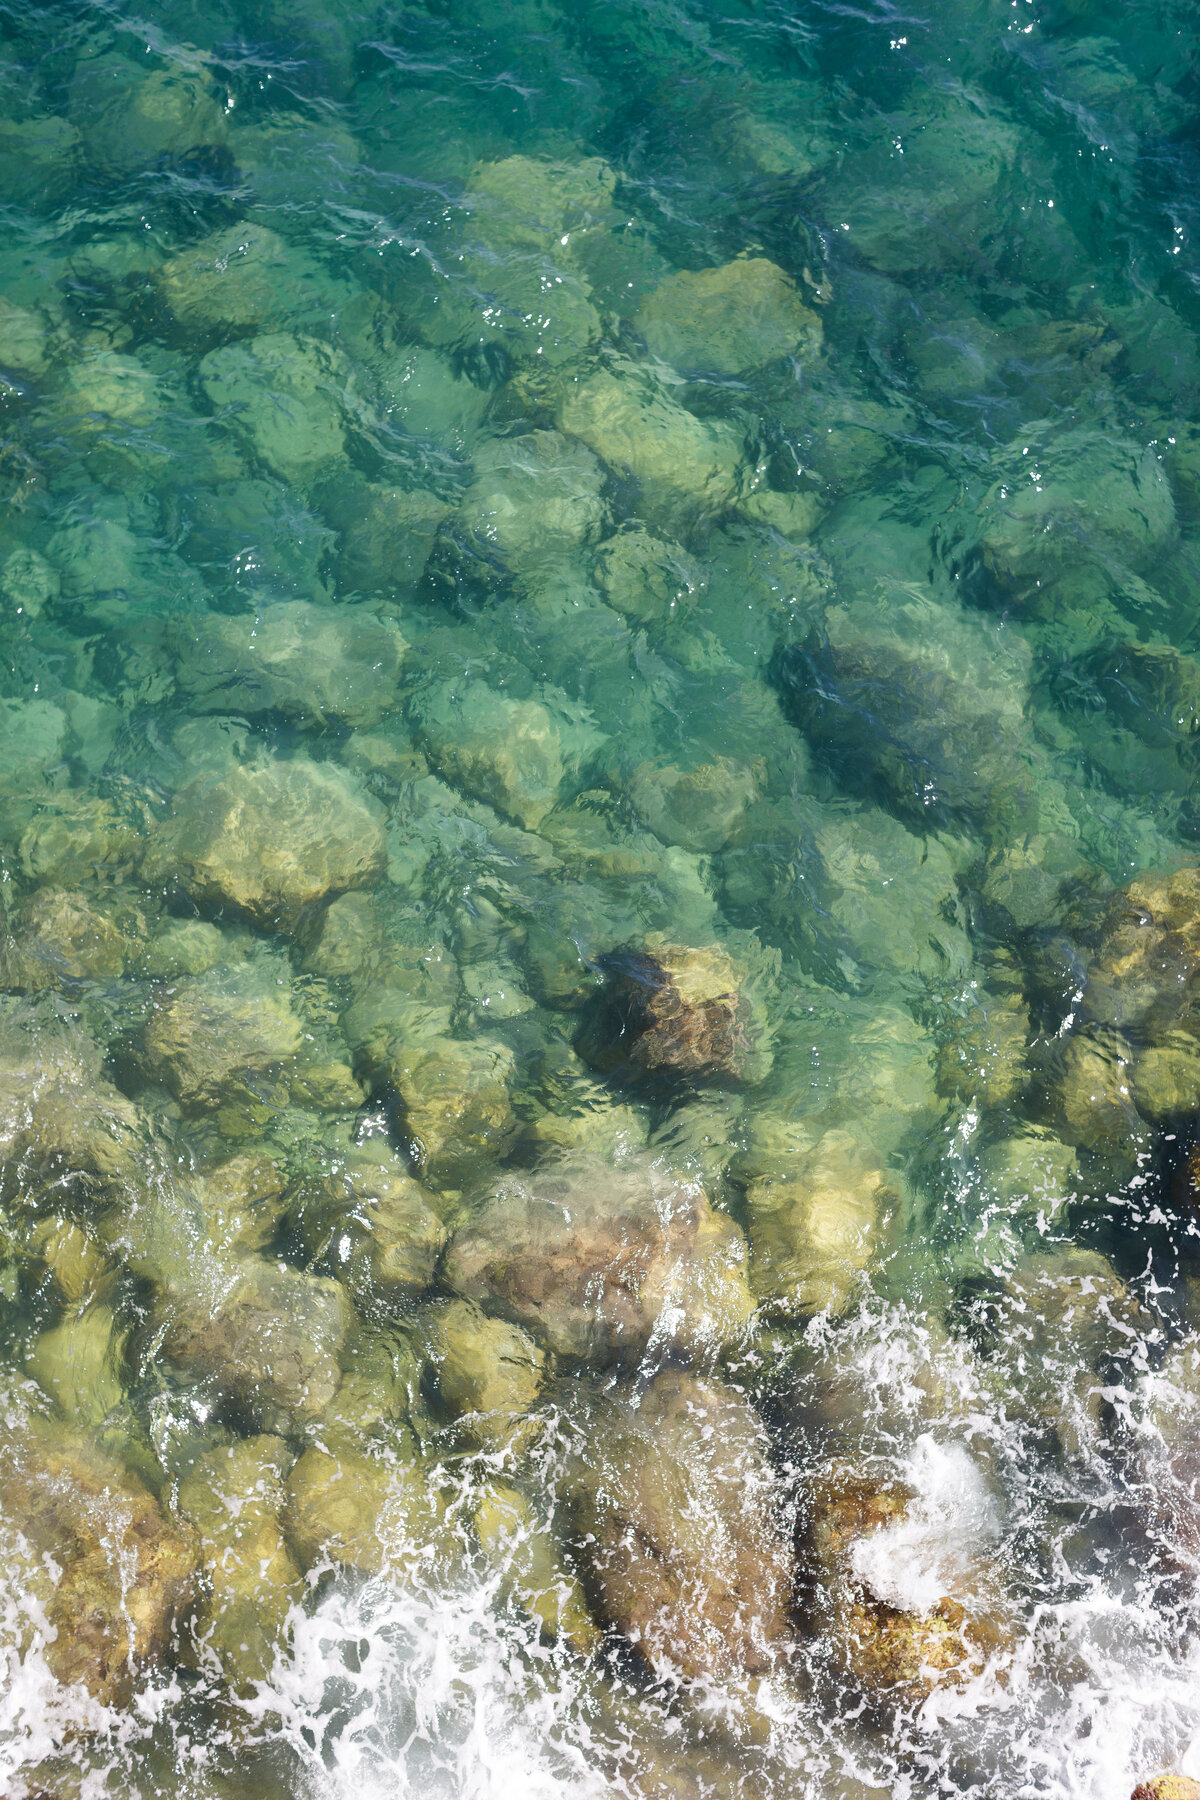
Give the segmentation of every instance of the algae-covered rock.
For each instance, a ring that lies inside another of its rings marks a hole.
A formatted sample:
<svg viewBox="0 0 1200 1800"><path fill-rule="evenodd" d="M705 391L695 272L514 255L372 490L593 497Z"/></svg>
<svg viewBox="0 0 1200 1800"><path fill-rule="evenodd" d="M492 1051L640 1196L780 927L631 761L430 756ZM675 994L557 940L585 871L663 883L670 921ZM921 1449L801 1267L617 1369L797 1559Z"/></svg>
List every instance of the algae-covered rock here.
<svg viewBox="0 0 1200 1800"><path fill-rule="evenodd" d="M37 1221L27 1239L29 1252L43 1276L51 1285L56 1298L70 1309L82 1309L111 1290L113 1279L113 1266L99 1245L77 1222L60 1215L51 1214Z"/></svg>
<svg viewBox="0 0 1200 1800"><path fill-rule="evenodd" d="M199 365L199 380L214 409L255 457L281 479L303 485L344 456L346 408L352 405L350 394L351 368L344 355L315 339L282 333L267 333L211 351Z"/></svg>
<svg viewBox="0 0 1200 1800"><path fill-rule="evenodd" d="M295 316L307 300L315 302L332 289L327 279L323 281L315 265L269 228L247 219L212 233L167 260L156 273L159 295L174 324L189 340L238 336Z"/></svg>
<svg viewBox="0 0 1200 1800"><path fill-rule="evenodd" d="M145 1030L145 1051L150 1068L186 1106L205 1106L246 1087L270 1089L300 1052L304 1041L303 1023L293 1009L287 989L280 986L269 965L244 964L177 983L161 994Z"/></svg>
<svg viewBox="0 0 1200 1800"><path fill-rule="evenodd" d="M555 160L516 155L478 165L471 176L466 204L475 214L490 241L543 253L548 244L565 238L569 240L604 227L612 215L616 172L597 157Z"/></svg>
<svg viewBox="0 0 1200 1800"><path fill-rule="evenodd" d="M387 1462L346 1450L336 1457L317 1447L307 1449L289 1473L283 1523L290 1543L301 1564L308 1570L330 1562L371 1575L425 1554L442 1530L443 1504L423 1468L402 1462Z"/></svg>
<svg viewBox="0 0 1200 1800"><path fill-rule="evenodd" d="M595 578L610 606L637 624L658 626L686 613L702 591L704 578L699 564L678 544L655 536L636 523L618 532L602 544L596 563Z"/></svg>
<svg viewBox="0 0 1200 1800"><path fill-rule="evenodd" d="M98 1303L67 1315L60 1323L39 1334L27 1357L26 1368L66 1418L81 1426L100 1424L120 1403L123 1397L122 1373L126 1334L119 1328L111 1307Z"/></svg>
<svg viewBox="0 0 1200 1800"><path fill-rule="evenodd" d="M87 441L99 435L152 424L161 409L162 397L157 379L149 367L139 358L105 349L95 349L72 362L65 371L58 398L58 408L64 424Z"/></svg>
<svg viewBox="0 0 1200 1800"><path fill-rule="evenodd" d="M1145 1126L1137 1109L1132 1078L1133 1053L1127 1040L1114 1030L1094 1029L1071 1036L1062 1047L1060 1067L1054 1089L1055 1119L1064 1140L1081 1148L1129 1156L1145 1136Z"/></svg>
<svg viewBox="0 0 1200 1800"><path fill-rule="evenodd" d="M500 1447L514 1439L522 1421L537 1403L546 1373L546 1355L524 1330L508 1321L489 1317L470 1301L452 1300L432 1308L427 1319L427 1344L440 1398L449 1413L479 1442Z"/></svg>
<svg viewBox="0 0 1200 1800"><path fill-rule="evenodd" d="M1023 594L1045 580L1049 571L1066 568L1085 560L1117 556L1137 566L1165 546L1175 530L1175 512L1170 486L1155 448L1106 432L1079 427L1053 434L1025 435L1005 451L1002 469L976 515L977 551L988 570L1006 585Z"/></svg>
<svg viewBox="0 0 1200 1800"><path fill-rule="evenodd" d="M727 1080L752 1084L763 1079L771 1066L765 1020L754 998L747 970L719 945L691 948L654 936L643 947L612 952L598 961L606 983L575 1045L593 1067L636 1083L658 1084L683 1080Z"/></svg>
<svg viewBox="0 0 1200 1800"><path fill-rule="evenodd" d="M643 299L633 321L653 353L683 370L703 370L731 376L753 370L787 355L811 356L821 347L822 325L816 314L804 306L793 283L777 265L762 257L745 257L716 268L673 274Z"/></svg>
<svg viewBox="0 0 1200 1800"><path fill-rule="evenodd" d="M361 607L319 607L303 600L268 605L253 615L206 614L189 616L168 634L176 655L176 681L196 712L225 712L249 715L273 710L312 725L335 719L368 729L392 708L406 643L396 624Z"/></svg>
<svg viewBox="0 0 1200 1800"><path fill-rule="evenodd" d="M340 1375L338 1358L349 1324L349 1305L340 1285L252 1255L233 1262L221 1290L214 1295L206 1282L191 1292L180 1289L159 1301L157 1322L164 1356L186 1379L207 1385L266 1429L292 1428L296 1421L318 1417L337 1391Z"/></svg>
<svg viewBox="0 0 1200 1800"><path fill-rule="evenodd" d="M768 1459L765 1432L751 1405L735 1390L681 1371L665 1370L639 1395L620 1390L598 1404L588 1421L572 1498L586 1559L605 1614L656 1673L701 1680L765 1673L785 1658L789 1640L790 1557L780 1490Z"/></svg>
<svg viewBox="0 0 1200 1800"><path fill-rule="evenodd" d="M835 1315L845 1309L878 1248L884 1219L900 1198L897 1180L857 1133L835 1129L824 1132L810 1150L799 1152L782 1173L758 1177L746 1185L747 1228L750 1252L749 1278L756 1299L804 1316L827 1309Z"/></svg>
<svg viewBox="0 0 1200 1800"><path fill-rule="evenodd" d="M372 885L384 871L386 851L382 810L352 777L333 765L298 757L243 765L220 777L202 776L177 794L159 839L152 845L148 864L159 877L175 881L201 907L238 911L263 928L293 932L311 907L348 890Z"/></svg>
<svg viewBox="0 0 1200 1800"><path fill-rule="evenodd" d="M786 713L829 758L845 786L882 786L898 809L925 825L947 813L985 821L1028 818L1034 803L1032 756L1027 725L1029 649L1025 642L963 614L900 593L887 609L872 601L828 608L821 630L779 652L772 667Z"/></svg>
<svg viewBox="0 0 1200 1800"><path fill-rule="evenodd" d="M306 1588L282 1532L280 1517L287 1497L284 1482L295 1456L282 1438L260 1434L200 1455L179 1485L178 1509L197 1531L204 1577L202 1596L193 1627L197 1657L202 1668L215 1665L236 1690L266 1679L283 1644L290 1609L302 1605Z"/></svg>
<svg viewBox="0 0 1200 1800"><path fill-rule="evenodd" d="M181 159L224 145L227 136L223 103L210 77L204 71L174 63L165 68L143 68L114 55L80 65L71 87L71 116L82 133L90 161L107 173L121 177L162 159Z"/></svg>
<svg viewBox="0 0 1200 1800"><path fill-rule="evenodd" d="M867 1692L920 1695L942 1685L965 1686L1004 1640L1004 1630L991 1593L986 1557L995 1528L986 1494L978 1491L978 1478L962 1452L956 1459L929 1442L925 1460L945 1464L962 1495L948 1481L949 1508L927 1504L908 1482L836 1464L816 1485L804 1509L800 1548L802 1573L809 1587L809 1624L827 1631L843 1671Z"/></svg>
<svg viewBox="0 0 1200 1800"><path fill-rule="evenodd" d="M606 477L595 457L581 444L554 431L537 431L519 436L493 439L478 451L474 460L475 479L461 500L454 523L478 557L499 556L517 572L528 575L601 535L606 509L600 493Z"/></svg>
<svg viewBox="0 0 1200 1800"><path fill-rule="evenodd" d="M139 920L135 909L102 909L90 903L86 895L42 887L25 903L16 933L0 943L0 986L28 992L85 981L110 981L120 976L141 947L136 931Z"/></svg>
<svg viewBox="0 0 1200 1800"><path fill-rule="evenodd" d="M391 1161L382 1161L364 1148L354 1150L322 1176L305 1179L289 1198L289 1216L311 1266L344 1279L361 1307L402 1305L431 1286L438 1258L447 1238L446 1230L420 1186Z"/></svg>
<svg viewBox="0 0 1200 1800"><path fill-rule="evenodd" d="M633 475L650 498L685 499L717 514L732 504L736 494L743 447L735 429L721 421L703 420L685 409L648 375L631 364L613 363L568 387L559 405L557 417L560 429L584 441L615 473Z"/></svg>
<svg viewBox="0 0 1200 1800"><path fill-rule="evenodd" d="M0 1161L5 1169L5 1186L55 1186L62 1193L102 1195L135 1182L146 1134L137 1108L103 1076L100 1050L78 1029L66 1035L49 1028L14 1037L0 1047Z"/></svg>
<svg viewBox="0 0 1200 1800"><path fill-rule="evenodd" d="M744 822L748 806L759 792L756 771L728 757L720 757L685 768L646 762L635 767L627 785L631 802L644 823L664 843L703 855L721 850Z"/></svg>
<svg viewBox="0 0 1200 1800"><path fill-rule="evenodd" d="M1014 1101L1029 1081L1030 1071L1026 1047L1032 1032L1028 1010L1021 1000L1012 994L991 995L975 989L968 991L948 1024L939 1046L937 1072L939 1092L966 1101L975 1101L987 1105L1006 1105Z"/></svg>
<svg viewBox="0 0 1200 1800"><path fill-rule="evenodd" d="M443 1277L453 1292L513 1319L559 1355L586 1361L636 1360L647 1351L680 1350L709 1357L741 1336L754 1309L745 1273L745 1244L733 1220L715 1211L698 1187L683 1184L649 1164L617 1165L578 1157L528 1177L510 1176L496 1183L456 1232L446 1256Z"/></svg>
<svg viewBox="0 0 1200 1800"><path fill-rule="evenodd" d="M563 1642L580 1655L589 1656L599 1648L602 1634L592 1618L579 1579L566 1562L557 1544L538 1520L530 1503L517 1489L504 1482L492 1481L481 1491L472 1517L476 1535L488 1563L499 1574L502 1596L535 1621L549 1642Z"/></svg>
<svg viewBox="0 0 1200 1800"><path fill-rule="evenodd" d="M191 1531L164 1516L152 1492L80 1436L39 1420L28 1420L19 1428L9 1425L0 1441L0 1510L56 1570L45 1603L45 1619L53 1634L44 1654L51 1670L61 1683L81 1682L93 1697L109 1705L126 1701L140 1671L164 1659L171 1649L175 1627L194 1589L197 1553Z"/></svg>
<svg viewBox="0 0 1200 1800"><path fill-rule="evenodd" d="M50 780L63 758L68 732L67 716L57 704L41 699L17 700L0 698L0 788L8 790L37 789Z"/></svg>
<svg viewBox="0 0 1200 1800"><path fill-rule="evenodd" d="M451 512L450 504L429 491L371 485L364 492L343 527L337 572L340 591L409 595L421 582L440 527Z"/></svg>
<svg viewBox="0 0 1200 1800"><path fill-rule="evenodd" d="M215 925L199 919L166 919L153 937L147 952L145 966L149 975L167 979L199 976L227 961L237 960L240 947Z"/></svg>
<svg viewBox="0 0 1200 1800"><path fill-rule="evenodd" d="M378 1071L399 1104L398 1124L424 1177L437 1187L455 1187L498 1158L508 1146L516 1130L509 1090L514 1058L506 1045L435 1037L390 1050Z"/></svg>
<svg viewBox="0 0 1200 1800"><path fill-rule="evenodd" d="M546 706L536 699L520 700L489 687L486 682L477 679L441 686L421 696L416 710L421 739L433 763L443 775L530 831L535 828L557 800L567 767L561 727Z"/></svg>

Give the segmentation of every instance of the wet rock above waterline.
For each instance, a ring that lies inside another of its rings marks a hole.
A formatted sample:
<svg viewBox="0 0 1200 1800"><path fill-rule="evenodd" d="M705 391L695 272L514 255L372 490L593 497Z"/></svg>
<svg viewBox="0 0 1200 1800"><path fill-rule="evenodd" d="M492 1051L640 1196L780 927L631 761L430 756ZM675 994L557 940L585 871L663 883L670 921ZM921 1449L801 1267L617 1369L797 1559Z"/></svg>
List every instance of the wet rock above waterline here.
<svg viewBox="0 0 1200 1800"><path fill-rule="evenodd" d="M580 1055L596 1069L630 1083L653 1086L684 1081L728 1081L749 1085L763 1079L771 1065L766 1023L747 969L718 944L694 949L655 937L648 938L643 945L612 952L599 961L606 982L575 1044Z"/></svg>
<svg viewBox="0 0 1200 1800"><path fill-rule="evenodd" d="M786 1658L790 1635L791 1565L781 1493L767 1458L766 1434L751 1405L734 1389L677 1370L663 1370L640 1395L621 1390L598 1402L588 1421L570 1496L584 1552L604 1611L655 1673L721 1680L768 1672Z"/></svg>
<svg viewBox="0 0 1200 1800"><path fill-rule="evenodd" d="M297 757L290 760L263 760L235 768L223 776L202 776L178 793L147 857L147 874L180 888L200 907L238 912L265 929L293 933L312 907L349 890L373 885L385 871L386 855L383 811L352 776L334 765Z"/></svg>
<svg viewBox="0 0 1200 1800"><path fill-rule="evenodd" d="M932 1484L926 1495L901 1478L834 1465L802 1502L798 1550L808 1626L827 1632L839 1663L853 1682L869 1692L921 1695L941 1685L964 1686L1004 1644L1006 1635L989 1568L989 1555L998 1530L992 1501L965 1452L922 1440L913 1459Z"/></svg>
<svg viewBox="0 0 1200 1800"><path fill-rule="evenodd" d="M676 1350L708 1358L739 1339L754 1310L746 1276L746 1245L734 1221L713 1209L704 1193L644 1163L616 1165L600 1159L574 1158L527 1176L497 1180L457 1231L446 1254L442 1276L452 1292L512 1319L557 1353L574 1360L607 1363Z"/></svg>
<svg viewBox="0 0 1200 1800"><path fill-rule="evenodd" d="M744 257L716 268L672 274L642 301L633 321L652 352L683 370L705 370L728 376L746 373L792 353L810 357L819 350L823 336L820 318L803 304L792 281L777 265L762 257Z"/></svg>
<svg viewBox="0 0 1200 1800"><path fill-rule="evenodd" d="M1138 1785L1132 1793L1131 1800L1200 1800L1200 1783L1183 1775L1169 1774L1159 1776Z"/></svg>
<svg viewBox="0 0 1200 1800"><path fill-rule="evenodd" d="M200 614L179 622L168 635L175 654L177 687L190 698L192 711L252 715L273 710L312 726L336 719L360 728L371 728L395 705L397 682L407 644L396 624L360 606L320 607L302 600L265 605L252 615Z"/></svg>
<svg viewBox="0 0 1200 1800"><path fill-rule="evenodd" d="M165 1517L152 1493L111 1459L70 1430L29 1418L17 1436L7 1430L0 1440L0 1507L39 1556L58 1568L54 1577L43 1562L39 1579L46 1622L54 1634L45 1651L48 1665L61 1683L81 1682L92 1697L109 1705L126 1701L141 1671L169 1654L176 1625L194 1592L198 1550L190 1530Z"/></svg>

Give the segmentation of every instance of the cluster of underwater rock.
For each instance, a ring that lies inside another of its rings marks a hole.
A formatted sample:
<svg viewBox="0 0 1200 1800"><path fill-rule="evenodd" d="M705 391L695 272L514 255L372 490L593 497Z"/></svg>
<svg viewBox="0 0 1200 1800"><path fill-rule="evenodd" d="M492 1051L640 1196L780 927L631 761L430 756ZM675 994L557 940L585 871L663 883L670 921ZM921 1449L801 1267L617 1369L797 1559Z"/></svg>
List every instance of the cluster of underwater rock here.
<svg viewBox="0 0 1200 1800"><path fill-rule="evenodd" d="M985 246L1022 138L999 100L947 94L899 171L878 132L845 150L814 96L805 142L753 83L720 118L719 153L846 219L854 270L790 269L751 240L713 267L671 258L615 166L568 143L468 158L424 254L393 238L333 256L287 228L304 115L234 109L204 47L192 55L81 54L57 96L0 118L0 167L35 208L154 166L217 171L222 215L169 241L132 229L1 265L0 355L11 418L0 565L8 697L1 699L0 1200L17 1382L0 1436L0 1501L52 1630L48 1666L109 1705L157 1662L239 1694L266 1676L320 1573L481 1563L542 1633L586 1657L621 1643L659 1676L784 1679L797 1642L823 1632L858 1690L911 1698L1005 1654L1019 1628L992 1564L971 1562L919 1604L889 1587L878 1550L918 1502L895 1473L855 1462L850 1434L797 1490L753 1400L752 1345L801 1342L807 1319L844 1314L947 1177L913 1153L971 1116L973 1175L1010 1229L1003 1279L974 1324L998 1356L1023 1314L1072 1347L1080 1406L1098 1413L1095 1373L1145 1322L1115 1268L1095 1250L1038 1247L1038 1215L1099 1210L1200 1103L1195 1007L1200 885L1186 842L1200 664L1171 647L1195 483L1188 438L1122 424L1113 365L1150 356L1148 311L1070 292L1070 227L1045 228L1057 302L970 316L900 306L905 283ZM872 393L857 367L852 311L868 289L892 316L920 405L952 407L990 371L1039 370L1012 438L961 473L916 449L916 404ZM1032 1381L1024 1404L1072 1450L1063 1395ZM954 1247L947 1286L978 1275L984 1252ZM1049 381L1072 402L1055 425L1036 423ZM1200 1208L1200 1179L1183 1173L1175 1206Z"/></svg>

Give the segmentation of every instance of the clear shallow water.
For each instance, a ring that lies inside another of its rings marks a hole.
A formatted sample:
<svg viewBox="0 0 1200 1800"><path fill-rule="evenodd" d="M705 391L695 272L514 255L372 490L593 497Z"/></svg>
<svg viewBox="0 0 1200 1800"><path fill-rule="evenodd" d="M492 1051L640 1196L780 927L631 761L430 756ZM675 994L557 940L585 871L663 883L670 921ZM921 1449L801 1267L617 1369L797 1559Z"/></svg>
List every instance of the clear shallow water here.
<svg viewBox="0 0 1200 1800"><path fill-rule="evenodd" d="M2 989L0 1009L4 1423L0 1450L0 1785L18 1795L1121 1795L1158 1770L1200 1771L1196 1685L1195 1017L1197 388L1194 9L1022 4L911 10L696 6L17 8L3 13L0 151Z"/></svg>

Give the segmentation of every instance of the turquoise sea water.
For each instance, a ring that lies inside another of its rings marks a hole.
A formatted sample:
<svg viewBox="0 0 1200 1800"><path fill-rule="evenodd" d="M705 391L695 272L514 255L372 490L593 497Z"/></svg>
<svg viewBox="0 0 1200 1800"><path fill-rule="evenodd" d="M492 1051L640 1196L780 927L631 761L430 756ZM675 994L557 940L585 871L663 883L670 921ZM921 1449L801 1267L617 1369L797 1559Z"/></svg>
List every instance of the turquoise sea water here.
<svg viewBox="0 0 1200 1800"><path fill-rule="evenodd" d="M438 1797L1126 1797L1139 1779L1200 1768L1196 1561L1200 1545L1200 978L1200 249L1196 235L1200 18L1183 0L945 0L937 6L598 1L65 4L0 6L0 1791L22 1800Z"/></svg>

